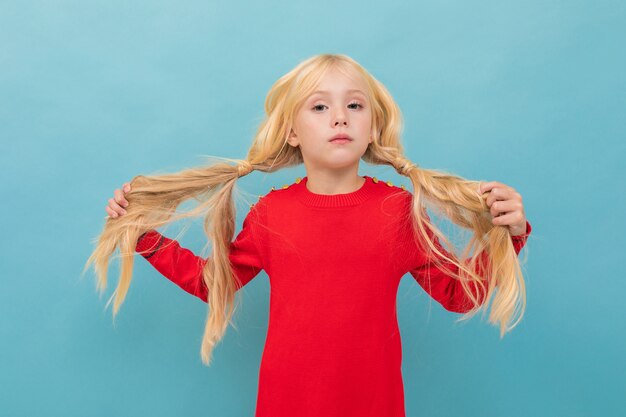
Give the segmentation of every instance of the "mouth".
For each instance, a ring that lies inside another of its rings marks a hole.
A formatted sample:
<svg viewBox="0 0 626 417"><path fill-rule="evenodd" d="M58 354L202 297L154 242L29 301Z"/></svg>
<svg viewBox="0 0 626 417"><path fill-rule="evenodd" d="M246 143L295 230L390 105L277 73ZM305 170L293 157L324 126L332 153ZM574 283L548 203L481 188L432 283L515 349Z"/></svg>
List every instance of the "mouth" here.
<svg viewBox="0 0 626 417"><path fill-rule="evenodd" d="M329 142L334 143L347 143L353 141L353 139L349 136L345 134L340 134L336 135L329 140Z"/></svg>

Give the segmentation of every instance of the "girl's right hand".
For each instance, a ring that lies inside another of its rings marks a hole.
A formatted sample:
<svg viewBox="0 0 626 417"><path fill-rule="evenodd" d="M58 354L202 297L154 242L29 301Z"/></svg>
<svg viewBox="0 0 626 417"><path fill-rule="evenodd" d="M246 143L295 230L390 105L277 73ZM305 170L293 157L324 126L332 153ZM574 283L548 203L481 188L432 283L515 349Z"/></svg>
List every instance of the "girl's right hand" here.
<svg viewBox="0 0 626 417"><path fill-rule="evenodd" d="M124 183L122 188L114 190L114 198L110 198L108 201L108 204L105 208L106 212L108 213L110 218L115 218L122 215L126 214L126 210L122 207L128 207L129 203L123 196L131 190L130 183Z"/></svg>

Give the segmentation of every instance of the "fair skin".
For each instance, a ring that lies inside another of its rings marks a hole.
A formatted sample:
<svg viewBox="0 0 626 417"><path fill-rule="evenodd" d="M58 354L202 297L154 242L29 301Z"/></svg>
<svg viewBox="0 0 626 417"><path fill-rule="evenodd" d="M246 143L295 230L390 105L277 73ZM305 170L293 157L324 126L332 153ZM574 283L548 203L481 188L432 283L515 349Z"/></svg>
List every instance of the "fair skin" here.
<svg viewBox="0 0 626 417"><path fill-rule="evenodd" d="M366 87L362 80L349 77L337 70L332 69L322 78L316 90L325 93L315 93L306 98L303 104L296 114L291 133L287 141L290 146L300 147L307 175L307 188L313 193L330 195L354 192L363 185L366 179L358 175L359 162L372 140L372 116L370 104L366 95ZM521 196L515 189L500 182L480 182L479 195L489 192L485 202L490 209L493 225L507 226L512 237L526 233L526 218ZM105 208L110 217L115 218L126 213L124 209L129 204L124 195L130 191L130 183L125 183L121 189L117 189ZM340 133L349 135L353 140L345 144L331 143L330 139Z"/></svg>
<svg viewBox="0 0 626 417"><path fill-rule="evenodd" d="M363 185L366 179L358 175L359 162L372 140L372 114L367 96L365 83L358 79L347 76L334 68L324 75L314 93L307 97L295 116L291 133L287 141L289 145L300 148L307 175L307 188L313 193L330 195L354 192ZM345 134L354 140L342 144L329 142L336 134Z"/></svg>
<svg viewBox="0 0 626 417"><path fill-rule="evenodd" d="M478 190L480 195L489 192L489 194L485 200L492 216L492 223L496 225L508 227L511 236L521 235L526 233L526 218L521 194L511 187L500 182L493 181L489 182L481 182Z"/></svg>

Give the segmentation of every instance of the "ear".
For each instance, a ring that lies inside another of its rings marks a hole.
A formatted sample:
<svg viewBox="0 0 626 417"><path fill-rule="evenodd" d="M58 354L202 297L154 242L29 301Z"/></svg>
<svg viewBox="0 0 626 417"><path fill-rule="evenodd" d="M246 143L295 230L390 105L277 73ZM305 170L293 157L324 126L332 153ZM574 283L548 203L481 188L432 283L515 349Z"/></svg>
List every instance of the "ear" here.
<svg viewBox="0 0 626 417"><path fill-rule="evenodd" d="M292 129L288 137L287 141L291 146L296 147L300 144L299 143L297 136L293 130L294 129Z"/></svg>

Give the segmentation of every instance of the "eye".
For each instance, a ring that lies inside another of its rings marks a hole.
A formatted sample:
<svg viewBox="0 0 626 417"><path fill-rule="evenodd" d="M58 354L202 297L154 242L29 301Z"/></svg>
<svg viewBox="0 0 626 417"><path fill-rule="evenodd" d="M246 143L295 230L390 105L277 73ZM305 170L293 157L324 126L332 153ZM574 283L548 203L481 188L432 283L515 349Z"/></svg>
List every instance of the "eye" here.
<svg viewBox="0 0 626 417"><path fill-rule="evenodd" d="M357 102L352 102L347 105L349 106L356 106L356 109L363 108L364 106ZM326 107L328 106L321 104L319 104L312 107L312 110L316 111L317 110L321 110L320 107Z"/></svg>

